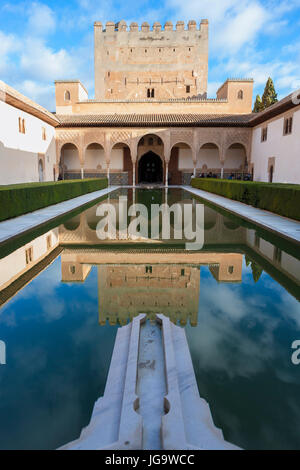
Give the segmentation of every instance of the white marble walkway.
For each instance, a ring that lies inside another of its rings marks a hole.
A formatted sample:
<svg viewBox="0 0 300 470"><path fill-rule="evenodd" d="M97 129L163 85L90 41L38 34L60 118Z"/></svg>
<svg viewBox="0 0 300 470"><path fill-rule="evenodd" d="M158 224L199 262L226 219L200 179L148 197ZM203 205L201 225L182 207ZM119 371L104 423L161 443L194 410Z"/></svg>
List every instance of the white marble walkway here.
<svg viewBox="0 0 300 470"><path fill-rule="evenodd" d="M180 186L185 190L200 197L204 200L208 201L223 209L225 209L259 226L263 228L271 231L293 242L300 243L300 223L295 220L284 217L265 210L259 209L243 203L236 201L205 191L188 186Z"/></svg>
<svg viewBox="0 0 300 470"><path fill-rule="evenodd" d="M110 187L83 195L69 200L46 207L5 221L0 222L0 244L8 240L25 233L69 212L110 193L120 187L116 186L110 186Z"/></svg>

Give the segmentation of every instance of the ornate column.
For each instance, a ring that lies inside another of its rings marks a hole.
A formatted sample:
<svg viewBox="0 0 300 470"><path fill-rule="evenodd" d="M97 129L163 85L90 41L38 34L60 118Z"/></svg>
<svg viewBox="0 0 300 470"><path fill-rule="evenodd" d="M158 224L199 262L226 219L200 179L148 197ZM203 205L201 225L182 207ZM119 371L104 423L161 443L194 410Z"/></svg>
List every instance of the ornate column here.
<svg viewBox="0 0 300 470"><path fill-rule="evenodd" d="M84 159L83 146L81 141L80 141L78 150L79 154L80 166L81 175L81 179L84 179Z"/></svg>
<svg viewBox="0 0 300 470"><path fill-rule="evenodd" d="M165 175L165 185L167 189L168 186L168 168L169 160L166 159L165 162L165 166L166 170Z"/></svg>
<svg viewBox="0 0 300 470"><path fill-rule="evenodd" d="M137 152L137 144L134 140L130 146L131 158L133 170L133 174L132 185L134 189L136 185L136 170Z"/></svg>
<svg viewBox="0 0 300 470"><path fill-rule="evenodd" d="M107 167L107 174L108 186L110 186L110 169L111 153L110 136L109 134L105 134L105 143L104 145L105 159Z"/></svg>
<svg viewBox="0 0 300 470"><path fill-rule="evenodd" d="M193 177L196 177L197 163L197 154L195 146L194 148L193 146L192 151L193 168Z"/></svg>
<svg viewBox="0 0 300 470"><path fill-rule="evenodd" d="M226 152L225 147L223 144L221 148L219 148L220 159L221 167L221 177L223 180L224 176L224 170L225 160L225 156Z"/></svg>

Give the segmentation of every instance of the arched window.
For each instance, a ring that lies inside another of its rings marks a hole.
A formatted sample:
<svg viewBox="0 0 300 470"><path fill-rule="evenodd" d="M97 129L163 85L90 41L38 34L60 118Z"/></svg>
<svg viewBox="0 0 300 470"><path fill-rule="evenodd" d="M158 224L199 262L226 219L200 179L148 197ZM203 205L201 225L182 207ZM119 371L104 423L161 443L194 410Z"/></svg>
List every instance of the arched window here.
<svg viewBox="0 0 300 470"><path fill-rule="evenodd" d="M65 101L70 101L70 93L67 89L65 92Z"/></svg>
<svg viewBox="0 0 300 470"><path fill-rule="evenodd" d="M240 90L238 93L238 99L242 100L244 96L243 90Z"/></svg>

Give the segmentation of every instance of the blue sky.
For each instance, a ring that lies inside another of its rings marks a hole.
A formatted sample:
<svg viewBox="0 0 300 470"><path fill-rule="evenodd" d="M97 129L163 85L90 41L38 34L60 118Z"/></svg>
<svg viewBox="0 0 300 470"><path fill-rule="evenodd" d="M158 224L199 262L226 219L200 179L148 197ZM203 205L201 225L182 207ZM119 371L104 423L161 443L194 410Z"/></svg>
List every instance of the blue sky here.
<svg viewBox="0 0 300 470"><path fill-rule="evenodd" d="M255 81L255 93L262 93L266 81L269 75L273 78L280 98L300 87L300 0L151 0L127 0L127 2L115 0L26 1L19 0L12 1L0 0L0 79L17 89L49 109L54 111L54 87L53 83L55 79L80 79L88 89L90 99L94 95L93 48L93 21L125 20L129 23L136 20L140 25L143 21L159 22L195 19L198 23L202 18L208 18L210 22L210 47L208 96L214 98L217 88L229 77L253 77Z"/></svg>

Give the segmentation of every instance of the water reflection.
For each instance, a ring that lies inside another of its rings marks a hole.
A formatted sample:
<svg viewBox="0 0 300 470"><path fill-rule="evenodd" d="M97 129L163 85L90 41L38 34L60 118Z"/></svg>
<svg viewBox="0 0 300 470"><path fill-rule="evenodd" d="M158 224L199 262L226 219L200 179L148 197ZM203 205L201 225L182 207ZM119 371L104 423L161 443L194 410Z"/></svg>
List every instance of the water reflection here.
<svg viewBox="0 0 300 470"><path fill-rule="evenodd" d="M150 319L157 313L164 313L174 322L185 326L200 391L210 404L216 425L224 430L226 438L245 448L300 448L299 370L291 362L291 345L300 335L299 305L300 291L300 267L296 249L273 242L272 237L209 208L205 208L205 245L202 251L188 252L179 246L142 240L138 243L99 241L95 233L97 222L96 205L67 220L60 226L47 231L19 246L0 259L0 338L6 341L8 353L7 366L0 366L0 448L53 448L78 437L81 428L88 423L94 402L103 392L117 328L139 313L147 313ZM128 198L148 204L153 203L185 201L190 197L180 190L165 192L128 192ZM116 201L123 190L109 198Z"/></svg>

